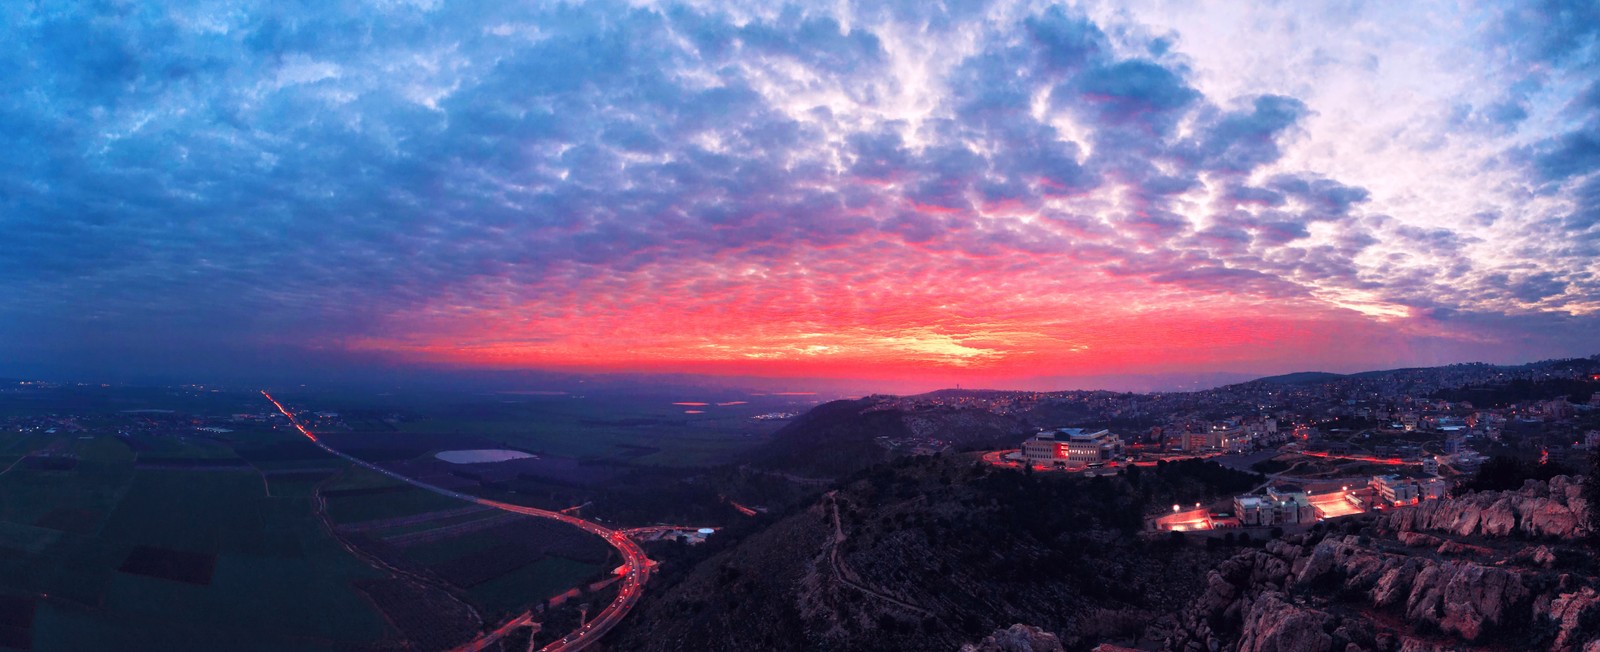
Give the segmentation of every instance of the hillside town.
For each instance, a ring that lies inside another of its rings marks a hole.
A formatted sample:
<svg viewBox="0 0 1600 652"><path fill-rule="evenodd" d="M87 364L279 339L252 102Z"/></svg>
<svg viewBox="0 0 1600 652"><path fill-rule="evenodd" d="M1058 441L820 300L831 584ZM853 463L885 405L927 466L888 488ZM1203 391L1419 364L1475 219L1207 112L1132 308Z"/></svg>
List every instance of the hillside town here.
<svg viewBox="0 0 1600 652"><path fill-rule="evenodd" d="M1517 459L1561 469L1600 446L1600 361L1593 358L1509 367L1466 365L1341 376L1330 374L1295 374L1187 394L944 392L884 401L884 405L907 410L979 410L1038 419L1064 414L1067 421L1111 427L1042 427L1011 449L990 450L982 458L994 466L1099 477L1186 459L1209 459L1229 468L1263 474L1268 480L1249 493L1209 504L1172 505L1172 512L1150 518L1150 528L1171 531L1305 527L1322 520L1412 505L1449 496L1454 485L1475 473L1491 458Z"/></svg>

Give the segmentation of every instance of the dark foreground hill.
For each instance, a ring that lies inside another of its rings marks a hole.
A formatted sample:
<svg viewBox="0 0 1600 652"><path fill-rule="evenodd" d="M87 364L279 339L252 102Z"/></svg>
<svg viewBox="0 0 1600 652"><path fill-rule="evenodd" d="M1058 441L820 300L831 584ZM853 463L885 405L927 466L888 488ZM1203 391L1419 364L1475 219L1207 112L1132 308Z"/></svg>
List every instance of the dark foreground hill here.
<svg viewBox="0 0 1600 652"><path fill-rule="evenodd" d="M1169 504L1173 495L1227 494L1251 486L1257 477L1198 462L1145 470L1130 477L1078 479L994 469L965 456L903 458L856 475L837 490L689 568L669 568L607 645L612 650L951 650L1014 622L1038 623L1078 648L1108 638L1144 636L1148 622L1163 621L1176 628L1174 613L1205 590L1204 572L1230 554L1226 549L1145 540L1135 536L1152 505Z"/></svg>
<svg viewBox="0 0 1600 652"><path fill-rule="evenodd" d="M897 456L888 443L913 439L940 441L955 449L1017 444L1029 429L1028 424L1020 419L973 408L942 407L908 410L890 406L876 398L827 402L800 416L774 434L772 440L753 453L750 459L753 465L803 475L825 477L841 477Z"/></svg>

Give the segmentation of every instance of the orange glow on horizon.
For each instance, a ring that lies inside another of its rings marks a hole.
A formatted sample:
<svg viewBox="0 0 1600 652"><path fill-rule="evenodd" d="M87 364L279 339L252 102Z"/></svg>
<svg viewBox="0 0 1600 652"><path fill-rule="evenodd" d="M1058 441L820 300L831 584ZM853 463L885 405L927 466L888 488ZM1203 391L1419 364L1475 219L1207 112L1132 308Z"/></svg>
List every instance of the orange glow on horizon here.
<svg viewBox="0 0 1600 652"><path fill-rule="evenodd" d="M397 360L471 368L732 375L803 378L914 379L936 382L1228 370L1254 371L1291 362L1295 367L1348 366L1354 358L1389 359L1404 357L1409 337L1433 327L1425 321L1364 314L1303 293L1286 296L1146 279L1126 269L1081 267L1048 256L984 257L923 250L908 245L888 254L828 249L826 257L756 264L737 258L650 264L626 271L578 267L559 269L526 290L499 278L483 278L419 309L392 315L379 333L341 343L350 350L378 353Z"/></svg>
<svg viewBox="0 0 1600 652"><path fill-rule="evenodd" d="M925 376L931 373L978 379L1211 369L1290 357L1309 362L1336 358L1343 342L1383 341L1383 334L1363 331L1360 321L1256 316L1237 319L1192 315L1135 315L1104 324L1062 323L1008 327L981 324L973 334L947 334L928 329L897 330L854 327L834 332L775 333L775 324L724 324L673 333L667 323L693 324L689 317L645 316L664 333L655 337L599 329L593 333L574 332L573 324L549 324L534 330L543 333L567 332L561 337L520 338L485 319L480 327L462 334L363 340L353 343L353 349L383 352L401 359L476 368L532 368L595 372L672 372L735 375L885 379Z"/></svg>

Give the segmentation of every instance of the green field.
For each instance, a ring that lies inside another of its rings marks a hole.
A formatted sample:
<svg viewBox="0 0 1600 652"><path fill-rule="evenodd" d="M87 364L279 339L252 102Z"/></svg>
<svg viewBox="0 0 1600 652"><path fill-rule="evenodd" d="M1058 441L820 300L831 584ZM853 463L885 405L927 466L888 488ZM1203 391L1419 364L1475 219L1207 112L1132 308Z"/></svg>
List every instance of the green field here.
<svg viewBox="0 0 1600 652"><path fill-rule="evenodd" d="M601 565L589 564L557 557L546 557L529 565L471 589L470 593L474 599L480 602L488 612L508 612L523 608L531 601L543 600L559 595L605 569Z"/></svg>
<svg viewBox="0 0 1600 652"><path fill-rule="evenodd" d="M367 491L386 488L384 492L326 496L326 507L330 519L342 525L355 525L419 515L440 515L423 522L379 527L363 530L365 536L378 539L442 529L457 524L495 518L503 512L487 511L456 515L448 513L469 505L461 500L410 487L366 469L352 467L347 472L325 484L323 491ZM486 582L464 589L472 601L488 614L500 614L518 611L559 594L606 570L606 565L576 561L553 555L547 555ZM457 534L440 539L397 546L400 555L413 564L429 567L491 550L505 543L490 529Z"/></svg>
<svg viewBox="0 0 1600 652"><path fill-rule="evenodd" d="M511 446L561 456L591 459L610 459L639 464L667 466L701 466L723 463L764 441L782 422L760 421L749 418L758 410L747 406L694 406L706 414L685 415L685 406L675 406L665 399L631 401L571 398L563 400L548 399L518 403L487 403L432 410L422 418L399 425L406 432L475 435Z"/></svg>
<svg viewBox="0 0 1600 652"><path fill-rule="evenodd" d="M122 649L345 650L397 642L401 634L356 584L391 577L345 547L402 538L363 554L401 554L407 563L451 568L465 598L490 615L522 610L609 570L604 543L576 544L564 532L511 536L502 528L447 531L450 526L498 518L495 512L452 514L466 503L407 485L331 456L279 422L230 418L232 414L261 415L271 409L259 395L194 389L132 389L77 386L0 396L0 520L0 594L34 599L31 636L36 650ZM347 423L328 417L327 428L365 438L376 459L406 459L470 441L592 461L612 474L629 465L678 467L723 463L765 440L782 423L748 418L773 406L705 407L706 415L688 415L668 398L537 398L458 395L441 400L389 397L390 404L353 404L307 394L292 408L353 414ZM438 518L377 528L345 528L350 525L440 512ZM501 555L507 539L527 544ZM565 467L589 474L587 463ZM399 622L419 622L414 613Z"/></svg>
<svg viewBox="0 0 1600 652"><path fill-rule="evenodd" d="M321 469L317 473L295 474L264 474L269 488L270 494L274 497L310 497L320 483L340 470L337 469Z"/></svg>
<svg viewBox="0 0 1600 652"><path fill-rule="evenodd" d="M0 592L38 598L32 633L35 650L120 649L341 649L394 636L394 632L349 582L383 575L352 556L330 536L312 511L308 495L268 497L263 476L249 467L218 470L136 469L136 453L117 438L101 432L0 438L0 447L15 459L32 450L77 457L77 464L69 470L36 470L19 463L0 477ZM131 551L141 545L215 555L215 570L206 586L119 571ZM228 445L207 439L164 437L142 442L140 454L164 460L232 458Z"/></svg>
<svg viewBox="0 0 1600 652"><path fill-rule="evenodd" d="M331 497L327 499L327 511L331 519L340 524L348 524L406 516L462 507L463 501L416 488L406 488L399 491L366 495Z"/></svg>
<svg viewBox="0 0 1600 652"><path fill-rule="evenodd" d="M76 436L49 435L32 438L32 448L77 456L79 460L73 469L65 471L33 470L22 464L11 465L16 459L5 462L11 469L0 476L0 519L12 523L49 526L79 534L94 534L120 499L132 473L133 454L122 443L110 436L96 436L86 440Z"/></svg>

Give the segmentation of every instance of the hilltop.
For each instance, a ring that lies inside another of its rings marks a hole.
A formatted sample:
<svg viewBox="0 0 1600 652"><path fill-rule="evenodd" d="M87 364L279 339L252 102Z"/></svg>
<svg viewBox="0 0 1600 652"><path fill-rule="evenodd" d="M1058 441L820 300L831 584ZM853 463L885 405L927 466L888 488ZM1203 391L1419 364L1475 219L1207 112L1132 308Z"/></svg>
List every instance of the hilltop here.
<svg viewBox="0 0 1600 652"><path fill-rule="evenodd" d="M1251 382L1280 385L1294 385L1316 383L1344 377L1345 375L1327 372L1297 372L1288 374L1258 378Z"/></svg>
<svg viewBox="0 0 1600 652"><path fill-rule="evenodd" d="M1134 537L1151 505L1165 504L1176 491L1221 495L1253 485L1258 478L1201 462L1169 465L1126 477L1077 480L990 468L967 456L907 457L852 476L836 490L731 544L698 564L663 571L660 583L611 642L617 649L910 650L951 649L1014 622L1037 622L1076 646L1111 637L1142 635L1144 624L1175 612L1205 590L1201 570L1221 561L1228 553L1220 548L1181 546Z"/></svg>
<svg viewBox="0 0 1600 652"><path fill-rule="evenodd" d="M751 463L766 468L804 475L839 477L893 458L897 447L922 446L929 449L959 449L1014 444L1030 429L1026 420L978 408L934 406L923 409L906 409L877 397L829 402L810 410L776 432L770 440L750 455Z"/></svg>

